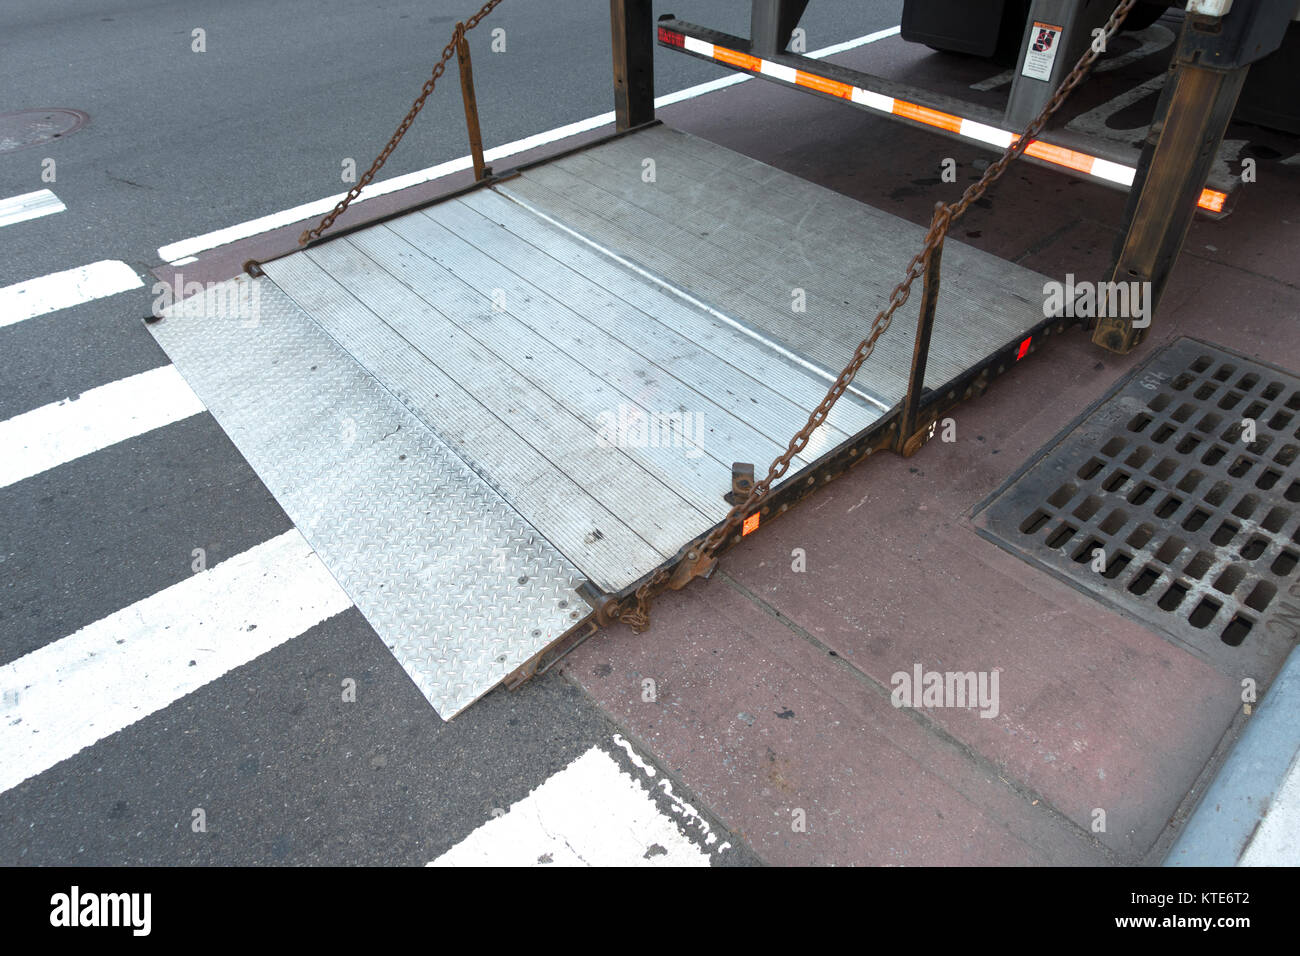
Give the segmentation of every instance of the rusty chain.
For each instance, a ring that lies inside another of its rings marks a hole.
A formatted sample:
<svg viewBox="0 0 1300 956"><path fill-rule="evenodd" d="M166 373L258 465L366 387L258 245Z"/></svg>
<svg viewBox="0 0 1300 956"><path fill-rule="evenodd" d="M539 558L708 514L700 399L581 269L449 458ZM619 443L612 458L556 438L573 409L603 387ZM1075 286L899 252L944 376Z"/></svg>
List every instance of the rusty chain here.
<svg viewBox="0 0 1300 956"><path fill-rule="evenodd" d="M721 525L688 547L687 555L710 555L720 547L754 505L767 494L772 483L785 473L793 457L803 450L816 428L820 426L871 354L877 341L889 327L894 314L909 298L912 284L925 273L932 252L941 245L952 223L996 181L1010 165L1042 131L1070 94L1084 79L1101 52L1094 41L1090 44L1041 111L986 170L978 181L967 188L956 203L938 205L921 250L909 261L903 280L892 289L887 306L875 318L870 331L805 424L791 439L786 450L771 463L766 477L754 483L746 499L734 505ZM668 569L661 569L635 591L635 604L620 615L620 620L639 633L649 627L649 601L664 589L671 577ZM1120 0L1103 28L1106 43L1113 37L1137 0Z"/></svg>
<svg viewBox="0 0 1300 956"><path fill-rule="evenodd" d="M434 89L437 81L444 73L448 62L456 52L459 41L500 4L503 0L487 0L479 11L466 21L457 23L451 38L411 107L393 135L368 169L344 197L315 227L306 230L299 236L299 245L304 245L321 236L349 206L373 179L410 128Z"/></svg>

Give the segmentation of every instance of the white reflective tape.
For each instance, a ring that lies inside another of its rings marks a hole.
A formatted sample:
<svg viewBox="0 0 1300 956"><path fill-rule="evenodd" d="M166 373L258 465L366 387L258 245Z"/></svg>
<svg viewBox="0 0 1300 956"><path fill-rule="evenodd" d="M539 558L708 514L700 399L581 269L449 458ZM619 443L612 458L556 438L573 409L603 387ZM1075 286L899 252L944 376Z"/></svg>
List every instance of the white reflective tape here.
<svg viewBox="0 0 1300 956"><path fill-rule="evenodd" d="M711 58L714 56L714 44L689 36L684 36L683 48L688 51Z"/></svg>
<svg viewBox="0 0 1300 956"><path fill-rule="evenodd" d="M796 69L773 62L765 59L760 61L761 66L760 73L792 84L796 83Z"/></svg>
<svg viewBox="0 0 1300 956"><path fill-rule="evenodd" d="M1014 136L1011 132L963 118L960 128L960 135L1004 149L1012 143Z"/></svg>
<svg viewBox="0 0 1300 956"><path fill-rule="evenodd" d="M851 96L852 102L886 113L893 113L894 99L888 96L854 87Z"/></svg>
<svg viewBox="0 0 1300 956"><path fill-rule="evenodd" d="M1134 180L1136 171L1133 167L1115 163L1099 158L1094 158L1091 170L1091 175L1127 186L1131 186Z"/></svg>

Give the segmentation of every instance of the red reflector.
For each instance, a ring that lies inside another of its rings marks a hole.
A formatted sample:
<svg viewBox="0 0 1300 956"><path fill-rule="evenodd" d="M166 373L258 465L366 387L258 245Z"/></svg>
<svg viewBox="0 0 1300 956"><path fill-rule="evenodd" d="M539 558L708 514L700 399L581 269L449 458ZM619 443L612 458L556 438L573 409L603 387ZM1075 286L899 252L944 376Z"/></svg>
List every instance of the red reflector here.
<svg viewBox="0 0 1300 956"><path fill-rule="evenodd" d="M684 35L680 33L670 30L664 27L658 27L658 38L660 42L679 47L684 47Z"/></svg>
<svg viewBox="0 0 1300 956"><path fill-rule="evenodd" d="M1016 359L1018 361L1028 354L1032 338L1027 338L1020 343Z"/></svg>
<svg viewBox="0 0 1300 956"><path fill-rule="evenodd" d="M756 512L745 518L742 527L742 536L746 536L754 531L758 528L760 521L760 515Z"/></svg>

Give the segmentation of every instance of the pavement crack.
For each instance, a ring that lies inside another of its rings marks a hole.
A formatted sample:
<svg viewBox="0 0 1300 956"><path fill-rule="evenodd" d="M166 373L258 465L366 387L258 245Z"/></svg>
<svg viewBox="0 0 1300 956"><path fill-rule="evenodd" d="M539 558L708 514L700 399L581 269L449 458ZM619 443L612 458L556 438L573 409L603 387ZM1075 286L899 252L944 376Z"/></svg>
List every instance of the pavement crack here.
<svg viewBox="0 0 1300 956"><path fill-rule="evenodd" d="M565 835L552 832L545 823L542 817L541 807L535 807L535 817L538 826L549 840L561 842L583 865L589 866L591 865L585 858L569 841Z"/></svg>
<svg viewBox="0 0 1300 956"><path fill-rule="evenodd" d="M105 174L108 178L117 182L123 183L139 189L153 189L154 187L148 186L123 177L119 177L105 171Z"/></svg>

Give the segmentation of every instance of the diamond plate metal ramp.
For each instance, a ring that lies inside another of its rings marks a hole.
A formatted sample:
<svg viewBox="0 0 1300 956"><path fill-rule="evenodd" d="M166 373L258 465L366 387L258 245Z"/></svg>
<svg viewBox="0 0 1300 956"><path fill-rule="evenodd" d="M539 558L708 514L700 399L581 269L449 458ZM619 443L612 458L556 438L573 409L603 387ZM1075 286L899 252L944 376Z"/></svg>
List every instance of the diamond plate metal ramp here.
<svg viewBox="0 0 1300 956"><path fill-rule="evenodd" d="M1152 356L1094 408L1038 453L975 519L982 532L1010 550L1144 622L1229 675L1269 684L1300 634L1300 377L1185 337Z"/></svg>
<svg viewBox="0 0 1300 956"><path fill-rule="evenodd" d="M151 332L441 717L454 716L546 646L586 619L589 611L575 591L583 576L490 486L360 366L268 279L239 277L169 308Z"/></svg>

